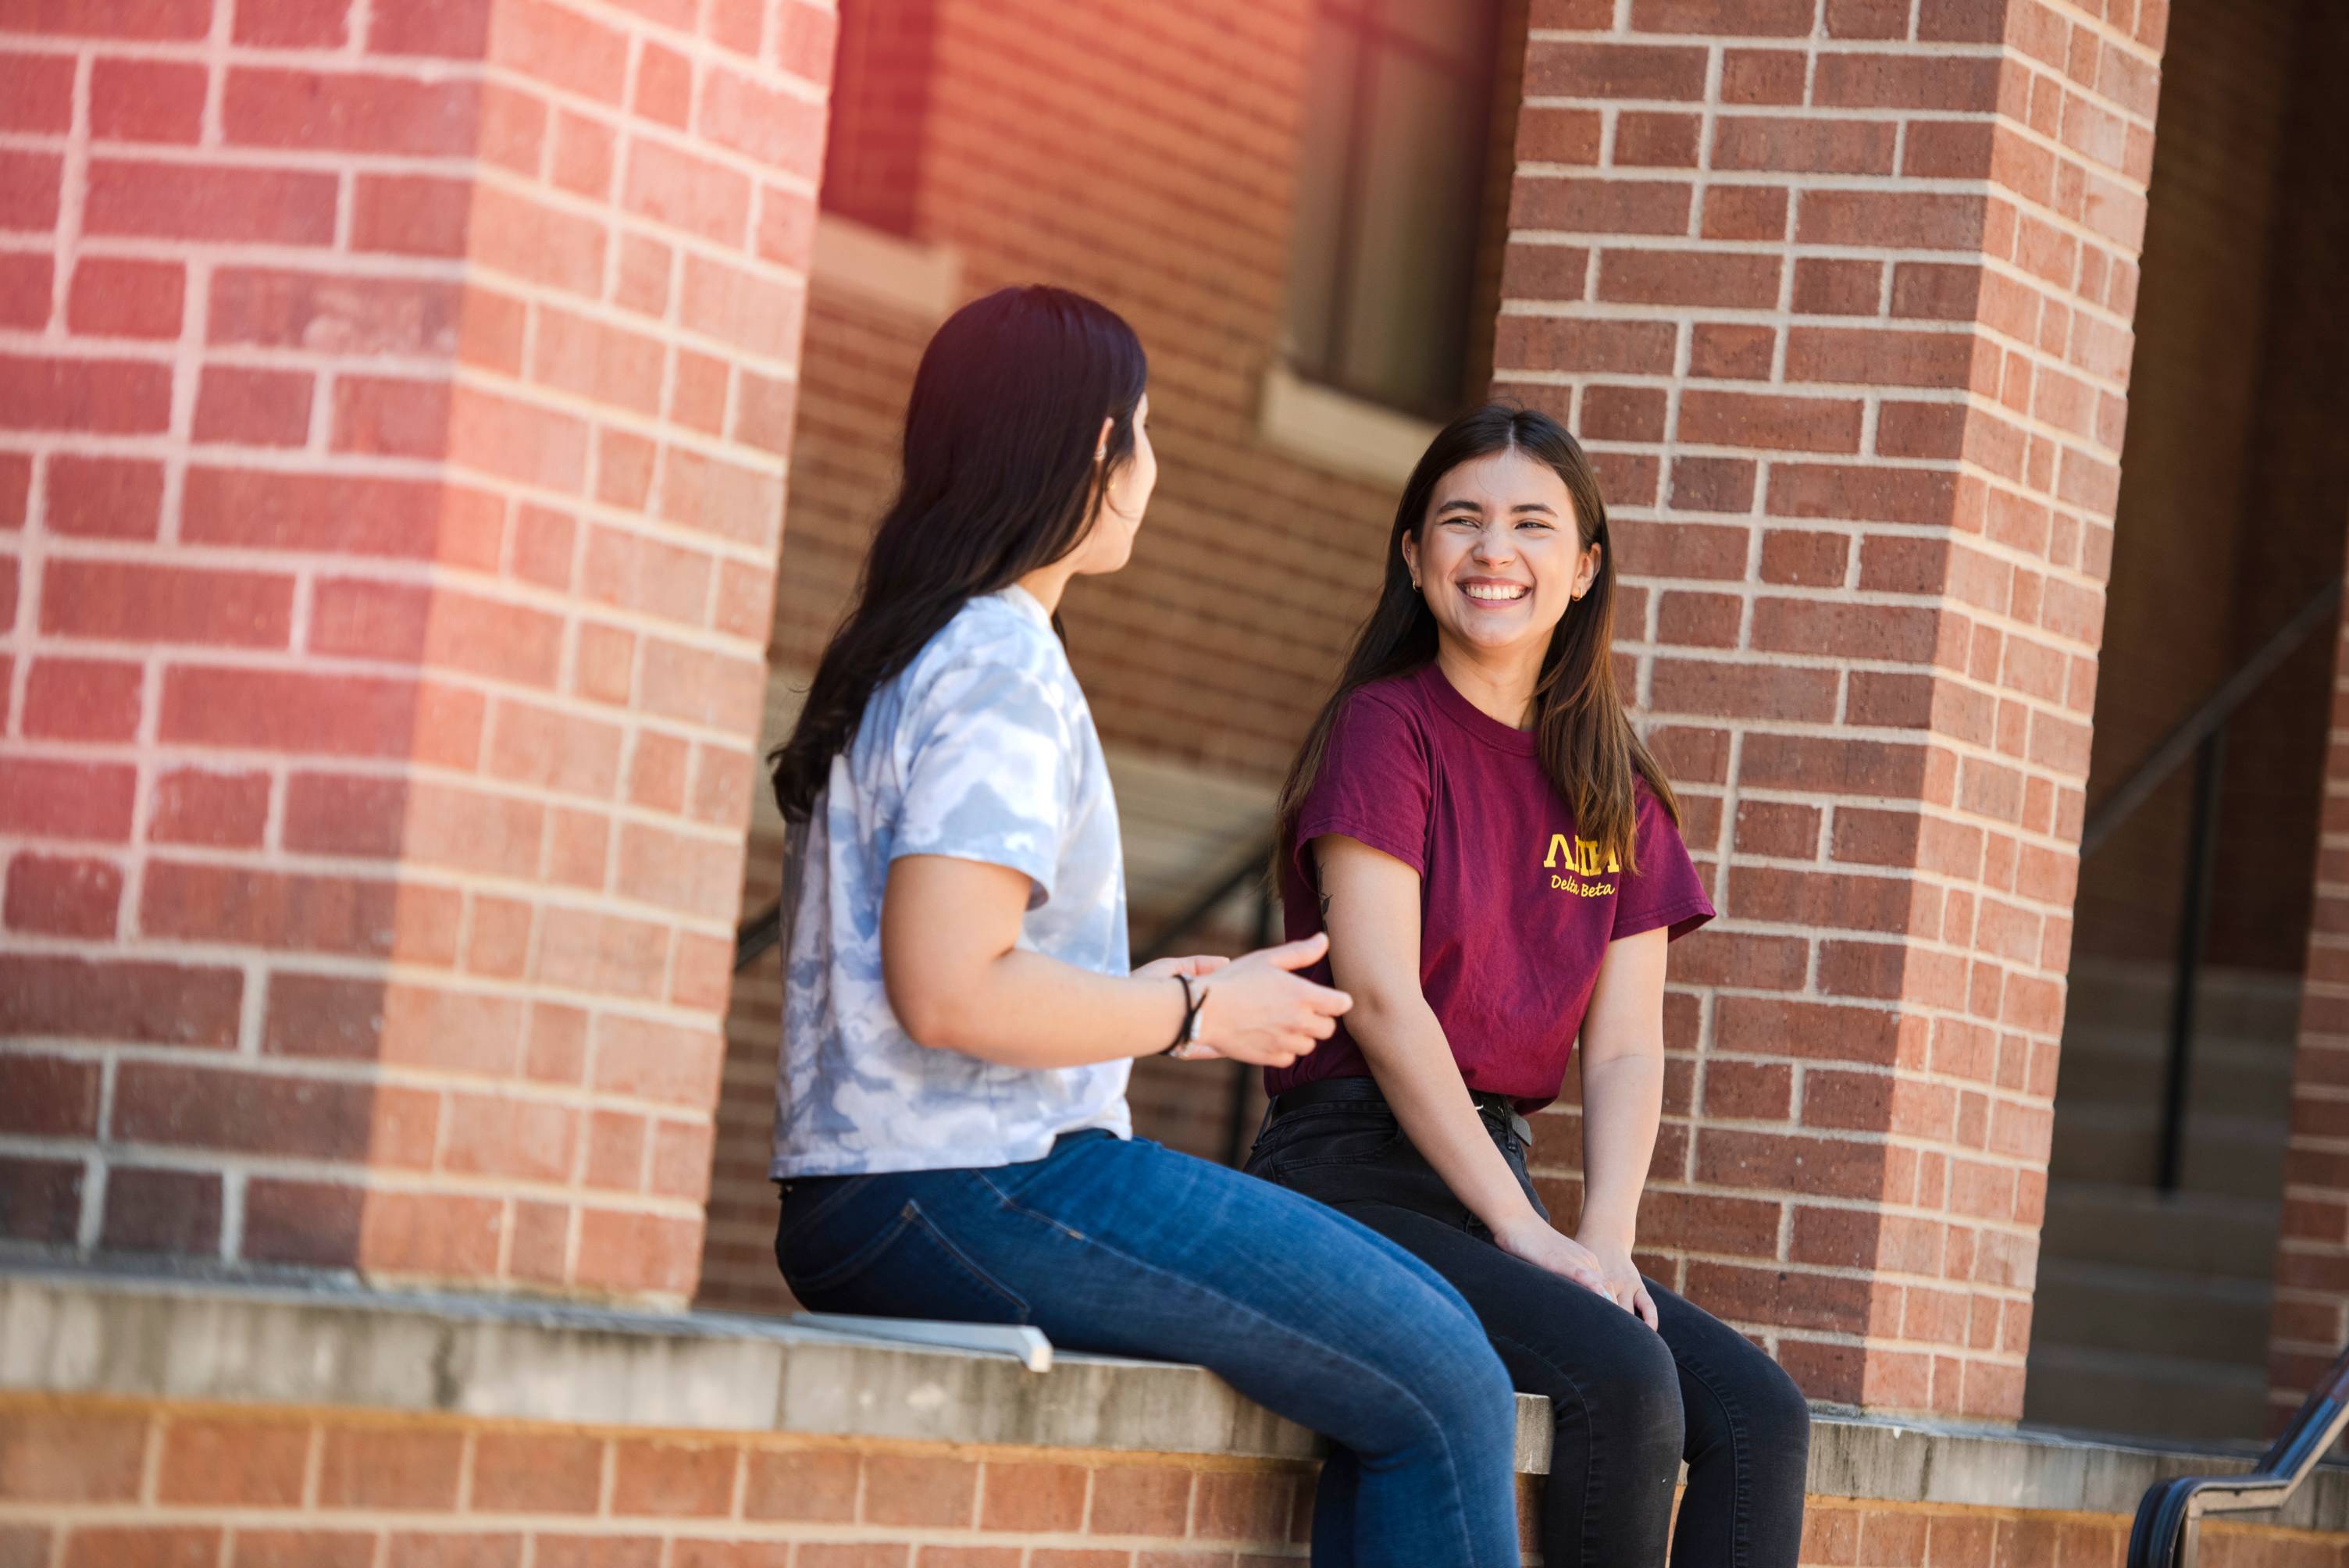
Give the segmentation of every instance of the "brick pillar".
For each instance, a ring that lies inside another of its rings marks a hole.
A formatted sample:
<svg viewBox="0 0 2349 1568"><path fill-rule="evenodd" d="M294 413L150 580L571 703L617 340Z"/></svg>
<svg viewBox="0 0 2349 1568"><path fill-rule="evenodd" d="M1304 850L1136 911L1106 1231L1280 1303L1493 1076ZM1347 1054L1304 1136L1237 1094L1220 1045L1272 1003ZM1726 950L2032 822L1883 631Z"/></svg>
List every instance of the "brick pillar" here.
<svg viewBox="0 0 2349 1568"><path fill-rule="evenodd" d="M2279 1428L2349 1343L2349 855L2343 836L2349 829L2349 753L2337 734L2349 705L2349 616L2335 635L2333 738L2327 753L2298 1044L2294 1062L2270 1346L2270 1416Z"/></svg>
<svg viewBox="0 0 2349 1568"><path fill-rule="evenodd" d="M1675 953L1669 1104L1641 1235L1666 1279L1765 1342L1818 1400L2011 1419L2020 1413L2125 398L2165 3L2136 0L2092 7L2023 0L1535 0L1496 381L1569 419L1599 456L1629 586L1619 635L1723 919Z"/></svg>
<svg viewBox="0 0 2349 1568"><path fill-rule="evenodd" d="M810 0L146 0L146 4L0 7L0 1235L66 1256L140 1253L658 1302L694 1288L776 549L834 16Z"/></svg>

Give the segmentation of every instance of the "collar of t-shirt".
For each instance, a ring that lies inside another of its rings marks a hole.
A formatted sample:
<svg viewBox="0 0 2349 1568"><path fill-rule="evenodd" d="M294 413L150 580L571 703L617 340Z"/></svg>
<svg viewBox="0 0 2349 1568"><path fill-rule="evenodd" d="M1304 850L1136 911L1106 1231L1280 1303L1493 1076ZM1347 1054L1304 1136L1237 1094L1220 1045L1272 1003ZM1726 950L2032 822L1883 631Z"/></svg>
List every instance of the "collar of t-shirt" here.
<svg viewBox="0 0 2349 1568"><path fill-rule="evenodd" d="M999 592L998 596L1049 630L1051 624L1051 614L1036 597L1018 583L1013 583Z"/></svg>
<svg viewBox="0 0 2349 1568"><path fill-rule="evenodd" d="M1502 751L1526 756L1535 755L1539 745L1537 732L1510 726L1484 712L1454 686L1436 662L1432 661L1413 676L1432 707L1473 738Z"/></svg>

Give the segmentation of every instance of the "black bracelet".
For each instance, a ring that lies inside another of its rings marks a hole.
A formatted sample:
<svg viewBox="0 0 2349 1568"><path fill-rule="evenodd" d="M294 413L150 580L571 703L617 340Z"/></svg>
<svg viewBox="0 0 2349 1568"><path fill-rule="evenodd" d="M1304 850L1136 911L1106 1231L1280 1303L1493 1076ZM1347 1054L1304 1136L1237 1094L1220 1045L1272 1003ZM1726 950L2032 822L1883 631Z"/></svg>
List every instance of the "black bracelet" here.
<svg viewBox="0 0 2349 1568"><path fill-rule="evenodd" d="M1172 1056L1195 1039L1196 1020L1206 994L1204 985L1195 995L1189 975L1178 973L1174 977L1181 984L1185 996L1185 1014L1173 1041L1158 1054L1164 1056Z"/></svg>

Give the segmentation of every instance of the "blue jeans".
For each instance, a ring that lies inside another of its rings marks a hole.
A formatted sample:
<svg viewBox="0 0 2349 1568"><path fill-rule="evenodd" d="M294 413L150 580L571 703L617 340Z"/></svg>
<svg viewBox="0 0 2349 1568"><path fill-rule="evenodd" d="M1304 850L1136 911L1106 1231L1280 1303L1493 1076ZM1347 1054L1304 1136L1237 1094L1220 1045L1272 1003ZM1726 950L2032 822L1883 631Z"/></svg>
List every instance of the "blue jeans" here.
<svg viewBox="0 0 2349 1568"><path fill-rule="evenodd" d="M1503 1367L1460 1295L1402 1249L1316 1202L1147 1141L1088 1131L1062 1137L1044 1160L1000 1167L798 1179L783 1182L777 1259L795 1296L817 1311L1035 1325L1059 1347L1203 1365L1256 1402L1327 1436L1334 1447L1319 1480L1314 1563L1420 1568L1513 1568L1520 1560L1514 1501L1514 1398Z"/></svg>

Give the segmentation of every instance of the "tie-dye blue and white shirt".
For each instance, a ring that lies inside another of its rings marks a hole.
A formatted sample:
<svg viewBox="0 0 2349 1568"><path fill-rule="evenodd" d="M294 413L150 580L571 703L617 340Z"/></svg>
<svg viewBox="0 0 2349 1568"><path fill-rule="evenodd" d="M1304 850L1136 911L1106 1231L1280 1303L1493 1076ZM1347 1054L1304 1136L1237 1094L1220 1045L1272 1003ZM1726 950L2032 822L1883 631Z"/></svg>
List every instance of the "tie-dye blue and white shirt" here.
<svg viewBox="0 0 2349 1568"><path fill-rule="evenodd" d="M836 758L809 820L788 953L773 1177L995 1166L1041 1158L1060 1133L1097 1127L1130 1137L1126 1059L1059 1070L1014 1068L916 1043L900 1026L884 993L879 927L885 872L897 856L926 854L977 860L1020 871L1031 884L1018 945L1088 970L1123 975L1129 966L1122 848L1112 787L1088 707L1042 604L1018 586L971 600L902 672L874 690L852 744Z"/></svg>

